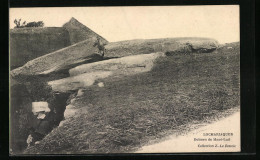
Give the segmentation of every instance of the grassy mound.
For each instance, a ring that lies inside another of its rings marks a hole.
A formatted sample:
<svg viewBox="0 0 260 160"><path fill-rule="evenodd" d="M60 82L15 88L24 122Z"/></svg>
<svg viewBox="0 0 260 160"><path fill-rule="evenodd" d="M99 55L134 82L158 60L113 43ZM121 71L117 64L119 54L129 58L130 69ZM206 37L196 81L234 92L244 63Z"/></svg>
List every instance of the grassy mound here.
<svg viewBox="0 0 260 160"><path fill-rule="evenodd" d="M162 133L179 127L179 126L197 121L202 121L206 118L219 112L238 106L240 103L240 83L239 74L240 70L239 61L239 53L232 51L226 53L222 47L215 52L206 54L177 54L173 56L169 56L158 59L153 69L149 72L131 76L118 78L110 77L104 80L104 87L100 88L95 85L87 89L82 97L72 104L79 108L79 112L73 117L65 122L62 126L55 129L38 144L26 150L25 153L47 153L52 154L59 153L72 153L76 154L85 153L105 153L130 152L143 145L152 139L160 137Z"/></svg>

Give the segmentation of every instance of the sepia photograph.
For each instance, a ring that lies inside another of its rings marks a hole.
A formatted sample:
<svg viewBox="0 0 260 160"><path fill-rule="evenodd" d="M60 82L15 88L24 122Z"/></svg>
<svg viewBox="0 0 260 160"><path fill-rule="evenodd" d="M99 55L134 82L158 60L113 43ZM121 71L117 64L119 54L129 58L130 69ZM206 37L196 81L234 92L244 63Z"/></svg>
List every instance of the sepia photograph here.
<svg viewBox="0 0 260 160"><path fill-rule="evenodd" d="M9 90L10 94L9 115L9 155L75 154L144 153L184 153L241 152L240 93L240 24L239 5L184 5L182 6L139 6L97 7L51 7L9 8Z"/></svg>

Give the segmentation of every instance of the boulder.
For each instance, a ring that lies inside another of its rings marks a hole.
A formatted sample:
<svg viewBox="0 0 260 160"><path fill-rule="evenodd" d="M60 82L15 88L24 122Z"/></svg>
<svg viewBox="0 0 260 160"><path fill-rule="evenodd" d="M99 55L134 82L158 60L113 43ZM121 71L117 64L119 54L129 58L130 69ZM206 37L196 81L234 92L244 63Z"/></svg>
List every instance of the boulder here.
<svg viewBox="0 0 260 160"><path fill-rule="evenodd" d="M32 102L32 111L34 115L36 115L40 112L50 112L50 109L48 105L49 105L48 102L42 102L44 101L40 102L42 101L38 102Z"/></svg>
<svg viewBox="0 0 260 160"><path fill-rule="evenodd" d="M77 93L77 97L79 97L83 95L84 93L85 92L81 89L79 89Z"/></svg>
<svg viewBox="0 0 260 160"><path fill-rule="evenodd" d="M219 45L217 41L213 39L207 38L193 38L188 37L184 38L175 38L153 39L144 39L130 40L115 42L111 42L105 46L106 50L105 56L108 57L122 57L132 55L142 54L146 54L156 52L170 52L168 53L175 52L199 52L203 53L210 52L216 49Z"/></svg>
<svg viewBox="0 0 260 160"><path fill-rule="evenodd" d="M69 32L64 28L60 27L33 27L27 28L20 28L10 29L10 65L11 69L13 69L19 67L23 65L27 62L36 58L55 51L71 45L69 36Z"/></svg>
<svg viewBox="0 0 260 160"><path fill-rule="evenodd" d="M31 121L29 120L33 118L32 109L32 100L30 94L30 93L27 88L26 85L17 83L11 86L10 87L10 118L11 116L10 123L10 148L14 154L20 153L27 147L27 143L26 140L29 134Z"/></svg>
<svg viewBox="0 0 260 160"><path fill-rule="evenodd" d="M81 23L76 19L73 17L72 17L69 22L66 23L62 26L69 32L71 45L87 39L95 37L99 37L101 42L107 45L108 41L96 33L86 26Z"/></svg>
<svg viewBox="0 0 260 160"><path fill-rule="evenodd" d="M28 62L23 66L15 69L11 71L11 77L15 77L19 75L28 75L26 76L33 75L43 75L62 70L68 68L72 65L73 65L84 62L84 61L91 60L93 57L93 53L97 52L97 48L93 46L96 40L95 38L91 38L93 39L88 39L86 40L70 46L51 53L45 55L37 58Z"/></svg>
<svg viewBox="0 0 260 160"><path fill-rule="evenodd" d="M106 78L110 76L122 76L131 75L144 72L148 72L152 69L154 62L157 58L165 56L165 54L161 52L157 53L154 53L142 55L138 55L119 58L106 60L87 64L82 65L74 68L69 71L71 77L61 79L47 82L51 87L53 91L58 92L62 92L66 93L72 91L79 90L78 92L79 96L83 94L81 88L85 88L94 84L97 80ZM98 87L104 87L104 83L98 83Z"/></svg>
<svg viewBox="0 0 260 160"><path fill-rule="evenodd" d="M161 52L156 53L146 54L140 55L136 55L107 60L91 63L78 66L69 70L70 76L74 76L86 73L88 73L100 71L108 71L113 72L114 75L132 75L138 73L150 71L152 69L154 62L157 58L165 56L165 54Z"/></svg>
<svg viewBox="0 0 260 160"><path fill-rule="evenodd" d="M93 85L96 80L105 78L113 74L111 73L113 72L105 71L101 71L97 72L94 72L82 74L73 77L63 78L65 79L56 80L48 82L48 83L52 88L53 91L57 92L66 93L70 91L73 91Z"/></svg>
<svg viewBox="0 0 260 160"><path fill-rule="evenodd" d="M78 110L78 108L77 108L73 105L69 104L71 105L66 106L66 111L65 109L64 116L65 120L66 120L71 117L75 115Z"/></svg>

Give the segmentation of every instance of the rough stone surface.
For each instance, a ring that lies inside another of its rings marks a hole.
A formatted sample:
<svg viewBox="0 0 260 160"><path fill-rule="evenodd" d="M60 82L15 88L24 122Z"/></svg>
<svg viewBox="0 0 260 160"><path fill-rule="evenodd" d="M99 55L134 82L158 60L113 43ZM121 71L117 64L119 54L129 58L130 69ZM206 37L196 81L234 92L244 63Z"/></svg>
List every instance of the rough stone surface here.
<svg viewBox="0 0 260 160"><path fill-rule="evenodd" d="M165 54L161 52L157 53L155 53L140 55L136 55L119 58L106 60L93 63L85 64L76 67L69 70L70 76L74 76L79 75L85 73L87 73L99 71L109 71L113 72L114 75L121 75L119 74L128 75L144 72L150 71L153 66L155 60L159 57L165 56Z"/></svg>
<svg viewBox="0 0 260 160"><path fill-rule="evenodd" d="M38 112L50 112L50 109L48 105L49 105L48 102L44 101L46 102L41 101L39 102L32 102L32 111L34 115L37 115Z"/></svg>
<svg viewBox="0 0 260 160"><path fill-rule="evenodd" d="M79 89L77 93L77 97L79 97L83 95L84 93L85 92L81 89Z"/></svg>
<svg viewBox="0 0 260 160"><path fill-rule="evenodd" d="M165 54L161 52L157 53L154 53L142 55L138 55L119 58L115 59L111 59L93 63L82 65L70 70L71 77L66 78L52 81L48 82L48 83L52 88L53 91L60 92L65 92L74 91L80 89L78 92L78 96L82 95L82 90L81 89L92 85L99 79L103 79L110 76L125 76L150 71L152 68L155 60L159 57L165 56ZM97 84L102 87L102 84Z"/></svg>
<svg viewBox="0 0 260 160"><path fill-rule="evenodd" d="M36 27L28 28L20 28L10 29L10 64L12 70L23 65L27 62L36 58L55 51L79 42L95 37L99 37L103 44L107 44L108 41L78 21L74 18L71 18L71 20L63 25L63 27L42 27L34 28Z"/></svg>
<svg viewBox="0 0 260 160"><path fill-rule="evenodd" d="M67 29L65 30L68 30L70 37L70 42L73 44L77 43L84 40L94 37L99 37L101 41L102 42L106 44L108 43L108 41L93 31L89 28L84 25L74 18L71 18L70 21L64 24L63 27Z"/></svg>
<svg viewBox="0 0 260 160"><path fill-rule="evenodd" d="M66 106L66 108L64 114L64 118L67 119L73 116L74 114L75 116L75 112L76 113L78 109L73 105L69 104L71 105Z"/></svg>
<svg viewBox="0 0 260 160"><path fill-rule="evenodd" d="M38 119L43 119L48 120L52 123L49 123L48 128L50 129L55 126L57 126L59 122L63 119L63 115L65 108L66 104L66 100L69 95L68 93L62 94L57 93L53 95L43 84L39 82L35 79L34 83L33 85L30 81L26 84L17 82L12 84L10 87L10 94L11 92L10 98L11 102L10 109L10 113L12 118L10 124L11 133L11 137L10 148L12 149L12 153L16 154L22 152L27 146L26 140L28 136L31 132L38 124ZM41 111L49 112L48 116L36 114ZM47 101L43 102L39 102L42 98ZM37 86L34 84L39 83ZM55 113L51 112L55 110Z"/></svg>
<svg viewBox="0 0 260 160"><path fill-rule="evenodd" d="M105 78L113 74L111 73L113 72L105 71L103 71L98 72L94 72L82 74L75 76L62 79L48 82L48 83L52 88L53 91L60 92L65 92L73 91L90 86L94 84L96 80Z"/></svg>
<svg viewBox="0 0 260 160"><path fill-rule="evenodd" d="M154 39L145 39L129 40L125 41L113 42L110 43L105 46L106 50L105 56L108 57L122 57L132 55L142 54L146 54L156 52L199 52L203 53L206 52L210 52L216 49L219 45L217 41L213 39L205 38L192 38L188 37L186 38L176 38Z"/></svg>
<svg viewBox="0 0 260 160"><path fill-rule="evenodd" d="M10 116L12 117L10 120L10 149L12 149L13 154L14 153L19 153L27 147L27 145L26 140L29 134L29 127L30 119L32 119L33 115L31 111L32 111L32 100L30 94L25 85L17 83L16 85L10 86L10 92L11 96L10 103L11 103L10 108Z"/></svg>
<svg viewBox="0 0 260 160"><path fill-rule="evenodd" d="M23 65L27 62L31 60L49 53L68 46L71 45L69 37L69 32L65 29L61 27L51 27L37 28L33 27L35 28L21 28L11 29L10 32L10 65L11 69L13 69L19 67Z"/></svg>
<svg viewBox="0 0 260 160"><path fill-rule="evenodd" d="M90 131L88 127L84 127L83 129L82 124L83 125L87 126L95 126L86 122L85 119L80 117L80 118L76 119L72 119L68 121L72 123L65 123L63 127L62 128L58 128L54 130L53 134L48 135L48 137L42 141L41 140L40 145L35 146L32 148L27 149L26 153L32 154L39 153L46 153L46 154L50 153L54 153L54 151L56 151L55 153L65 154L66 153L70 153L74 151L78 151L80 146L80 148L82 148L86 146L86 144L90 144L88 140L91 138L87 137L88 136L90 132ZM102 141L103 143L104 137L99 138L99 140L94 139L99 135L97 134L100 128L94 128L93 139L96 143L98 147ZM165 93L173 93L173 91L171 90L167 90L168 86L174 85L174 83L170 83L172 81L170 81L166 83L168 85L161 86L159 82L158 87L158 88L162 88L167 87L163 90L168 91ZM86 150L82 149L81 151L83 151L80 153L86 153L87 150L91 153L95 152L96 154L99 148L96 150L92 150L92 148L87 148ZM75 131L77 128L78 134L64 134L64 131L70 130L67 132L71 131ZM184 92L176 88L176 94L181 94L180 98L186 96L186 95L182 93ZM64 136L65 141L58 141L60 139L56 139L58 140L54 142L52 141L57 140L54 138L61 135ZM111 140L115 140L113 136L115 132L115 130L111 130ZM85 112L78 112L81 114L76 116L79 116L86 117L89 115L85 115ZM82 137L86 137L85 140L86 138L88 142L80 144L82 141ZM82 104L84 101L84 106L89 102L86 97L86 100L83 99L81 102ZM61 147L65 148L61 152L60 146L57 147L58 142L61 142ZM119 121L125 117L121 117L122 112L119 112L119 116L118 119ZM112 128L108 125L107 127L104 127L104 131L105 130ZM98 106L99 105L94 105L90 107L88 108L94 108ZM122 103L119 101L117 106L122 106ZM100 114L96 114L98 115L95 117L92 118L97 118L101 117ZM192 71L192 65L189 65L189 70ZM173 73L176 72L174 73L179 72L179 74L183 74L177 70L176 69ZM161 75L165 75L172 74L172 73L169 72L166 74L158 74ZM141 104L146 104L147 103L141 102L143 103L140 103L140 109L143 105ZM78 120L82 120L81 123L82 125L77 125L78 124L79 124ZM151 93L144 92L142 95L150 94ZM176 81L183 80L180 78L176 78ZM119 96L120 98L120 92L118 93L116 92L115 95L118 94L118 98ZM68 142L72 142L70 146L68 148ZM129 115L129 112L125 112L124 115ZM175 64L171 66L170 67L178 66L177 65L179 64ZM149 124L150 120L151 119L147 120L147 124ZM101 92L103 89L97 88ZM122 107L124 112L126 107ZM112 115L111 120L115 119ZM132 124L132 120L128 121L131 122L128 124ZM147 81L144 81L144 84L147 84ZM187 88L188 87L192 85L187 84ZM109 92L108 94L104 94L104 95L109 96ZM149 99L150 99L154 98L153 97L152 95ZM95 112L97 113L102 113L101 109L100 112ZM201 66L200 62L199 64L198 62L198 66ZM130 91L131 87L131 85L130 84L129 89ZM139 100L137 96L135 100ZM138 140L137 138L137 142L140 142L139 138ZM178 73L177 75L173 74L173 75L174 76L178 76ZM201 87L202 90L206 88L202 87ZM61 124L61 127L64 121L63 120ZM144 110L144 117L146 113ZM220 54L223 51L219 51ZM210 54L213 56L214 58L214 54ZM205 58L207 60L211 58ZM203 75L207 76L207 73ZM114 90L115 92L117 90L115 88ZM158 97L159 100L162 97ZM148 104L153 104L148 101L149 102ZM163 101L162 104L166 104ZM76 143L75 140L79 140ZM169 57L171 58L176 59L173 57ZM92 120L96 123L97 121ZM86 75L90 73L85 73ZM195 86L197 81L193 81L196 83ZM126 83L121 83L124 84L128 84ZM226 50L230 50L232 49L228 49ZM188 57L190 56L186 56L186 58ZM121 91L121 92L125 92L123 91L125 90ZM128 94L126 95L130 95L132 94ZM155 99L156 103L157 99ZM71 124L75 124L75 125L71 125ZM122 129L123 131L126 129ZM184 81L185 83L186 84L186 81ZM152 89L150 90L153 90L153 86ZM225 54L225 52L222 53ZM167 58L169 58L168 57L164 57ZM162 70L162 71L166 72L163 70ZM160 79L157 80L160 81ZM120 87L120 85L117 86ZM205 101L201 102L204 103L204 102ZM95 111L95 109L92 110ZM172 117L171 114L170 117ZM70 121L74 120L73 121L73 122ZM119 146L122 147L122 146L123 145ZM238 48L239 50L239 45ZM227 48L222 48L225 49ZM222 65L217 65L220 66ZM152 82L155 83L157 82ZM181 100L180 103L181 105ZM103 107L98 107L101 108ZM137 112L132 112L135 113ZM108 143L110 142L109 140ZM46 150L47 147L47 152Z"/></svg>
<svg viewBox="0 0 260 160"><path fill-rule="evenodd" d="M93 58L93 53L97 51L98 50L95 46L94 48L93 45L96 40L94 37L93 39L89 39L78 43L73 45L59 50L45 55L37 58L28 62L23 66L18 68L11 71L11 76L14 77L20 75L38 75L43 74L41 75L48 74L54 72L56 72L60 70L65 69L75 64L90 60Z"/></svg>

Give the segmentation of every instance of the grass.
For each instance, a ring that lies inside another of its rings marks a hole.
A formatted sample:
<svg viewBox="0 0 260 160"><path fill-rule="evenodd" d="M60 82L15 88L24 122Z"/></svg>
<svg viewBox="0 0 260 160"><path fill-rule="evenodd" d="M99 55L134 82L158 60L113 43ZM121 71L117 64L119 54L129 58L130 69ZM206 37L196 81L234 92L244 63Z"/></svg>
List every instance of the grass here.
<svg viewBox="0 0 260 160"><path fill-rule="evenodd" d="M225 48L221 48L212 53L202 54L178 54L161 58L156 63L152 71L145 73L128 77L112 77L102 80L106 87L100 88L95 85L86 89L84 95L73 104L81 109L76 116L71 118L60 127L55 129L38 144L33 147L27 149L24 153L47 153L51 154L60 153L73 154L94 153L114 153L131 152L153 139L160 138L166 132L196 121L202 122L209 117L226 110L234 108L240 105L240 80L239 76L240 70L239 60L240 55L237 50L233 50L226 52Z"/></svg>

